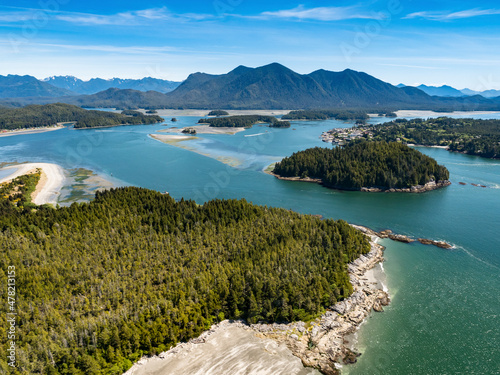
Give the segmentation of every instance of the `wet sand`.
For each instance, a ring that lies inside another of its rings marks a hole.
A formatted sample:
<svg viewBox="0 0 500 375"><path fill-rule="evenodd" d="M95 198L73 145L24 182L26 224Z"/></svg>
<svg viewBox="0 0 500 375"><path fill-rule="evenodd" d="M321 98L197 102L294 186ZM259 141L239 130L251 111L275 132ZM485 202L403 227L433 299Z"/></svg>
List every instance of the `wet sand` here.
<svg viewBox="0 0 500 375"><path fill-rule="evenodd" d="M206 124L197 125L186 127L191 129L191 128L196 130L197 134L228 134L233 135L239 132L246 130L248 128L242 127L211 127ZM158 133L176 133L183 134L182 131L187 128L168 128L170 129L159 130Z"/></svg>
<svg viewBox="0 0 500 375"><path fill-rule="evenodd" d="M65 127L62 125L59 125L55 126L39 128L24 129L18 130L9 130L1 132L0 133L0 137L5 137L10 136L21 135L34 134L41 133L58 130L59 130Z"/></svg>
<svg viewBox="0 0 500 375"><path fill-rule="evenodd" d="M184 110L159 109L156 114L160 116L167 117L185 116L202 117L206 117L211 110L186 109ZM225 110L231 115L253 115L257 114L264 115L273 115L277 116L287 114L291 111L289 110ZM145 113L145 110L141 110L141 111Z"/></svg>
<svg viewBox="0 0 500 375"><path fill-rule="evenodd" d="M432 118L439 117L443 117L452 115L455 116L464 116L466 117L472 115L478 115L497 114L500 112L496 111L467 111L445 112L438 112L422 110L400 110L395 112L398 117L419 117L423 118L434 117ZM392 121L389 117L387 121Z"/></svg>

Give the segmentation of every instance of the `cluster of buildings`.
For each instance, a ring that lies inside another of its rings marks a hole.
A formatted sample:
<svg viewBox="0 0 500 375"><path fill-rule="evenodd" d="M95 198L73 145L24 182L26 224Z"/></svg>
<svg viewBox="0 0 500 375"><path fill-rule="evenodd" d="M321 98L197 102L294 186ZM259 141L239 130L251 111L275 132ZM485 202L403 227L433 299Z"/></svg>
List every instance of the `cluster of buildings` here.
<svg viewBox="0 0 500 375"><path fill-rule="evenodd" d="M339 145L343 145L347 142L359 138L370 138L374 135L367 128L359 127L353 127L351 128L335 128L331 130L322 133L321 138L324 142L333 143Z"/></svg>

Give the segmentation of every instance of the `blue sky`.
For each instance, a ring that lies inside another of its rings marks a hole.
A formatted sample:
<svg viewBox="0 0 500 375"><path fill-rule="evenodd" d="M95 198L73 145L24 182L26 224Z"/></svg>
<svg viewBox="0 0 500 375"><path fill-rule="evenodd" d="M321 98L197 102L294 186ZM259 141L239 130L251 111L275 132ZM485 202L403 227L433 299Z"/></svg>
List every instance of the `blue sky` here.
<svg viewBox="0 0 500 375"><path fill-rule="evenodd" d="M496 1L481 1L376 0L355 2L339 1L274 1L248 0L168 1L147 0L136 1L17 0L0 6L0 74L27 74L42 78L53 75L72 75L85 79L96 77L140 78L147 76L173 80L184 80L189 73L200 71L216 74L224 73L240 65L255 67L273 62L279 62L300 73L309 73L320 68L337 71L348 68L365 72L391 83L440 85L448 84L461 89L466 87L477 90L500 89L500 4Z"/></svg>

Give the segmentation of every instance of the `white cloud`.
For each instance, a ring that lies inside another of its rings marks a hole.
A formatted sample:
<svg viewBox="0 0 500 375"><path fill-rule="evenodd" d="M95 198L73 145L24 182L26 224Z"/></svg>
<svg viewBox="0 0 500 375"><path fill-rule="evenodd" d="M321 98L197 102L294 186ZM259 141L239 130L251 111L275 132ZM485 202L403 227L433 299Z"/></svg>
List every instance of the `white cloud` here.
<svg viewBox="0 0 500 375"><path fill-rule="evenodd" d="M74 12L43 10L44 9L19 8L15 9L23 9L20 11L0 12L0 22L14 23L35 21L44 18L48 18L70 23L85 25L135 25L142 24L149 21L160 21L164 20L185 22L190 21L200 21L214 18L214 16L209 14L196 14L192 13L180 14L171 13L165 6L160 8L155 8L123 12L109 15Z"/></svg>
<svg viewBox="0 0 500 375"><path fill-rule="evenodd" d="M422 18L435 21L445 21L483 16L492 15L500 15L500 9L489 9L485 10L477 9L471 9L467 10L455 12L427 12L427 11L411 13L404 17L405 19Z"/></svg>
<svg viewBox="0 0 500 375"><path fill-rule="evenodd" d="M329 21L336 21L350 19L379 19L381 15L374 13L361 12L357 10L355 6L345 7L319 7L306 9L302 4L297 7L292 9L269 12L264 12L260 14L260 18L278 18L287 19L306 20Z"/></svg>

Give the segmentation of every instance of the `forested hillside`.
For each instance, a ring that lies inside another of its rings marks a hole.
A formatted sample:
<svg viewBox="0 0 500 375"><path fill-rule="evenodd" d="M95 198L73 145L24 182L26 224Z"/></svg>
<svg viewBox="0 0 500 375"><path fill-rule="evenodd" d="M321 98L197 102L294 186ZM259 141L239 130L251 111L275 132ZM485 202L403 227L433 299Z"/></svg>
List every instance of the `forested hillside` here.
<svg viewBox="0 0 500 375"><path fill-rule="evenodd" d="M345 265L370 249L365 236L342 221L324 220L282 209L255 206L243 200L215 200L200 206L193 201L176 202L169 196L141 188L121 188L96 194L94 202L55 209L41 206L36 212L15 207L6 200L0 200L0 280L6 286L8 266L15 266L17 302L17 373L7 369L5 355L0 358L0 367L11 374L121 374L143 355L159 353L180 341L196 336L212 324L225 318L246 318L249 322L309 319L353 292ZM7 304L3 304L0 319L1 353L7 353L6 312Z"/></svg>
<svg viewBox="0 0 500 375"><path fill-rule="evenodd" d="M273 173L282 177L307 177L321 179L324 186L331 188L357 190L363 187L375 187L383 189L396 188L407 188L418 185L423 185L432 180L439 181L448 179L449 175L448 170L443 166L438 165L435 160L407 146L394 142L370 142L364 141L352 142L342 148L338 147L330 149L317 147L297 152L277 163L274 168Z"/></svg>
<svg viewBox="0 0 500 375"><path fill-rule="evenodd" d="M377 140L392 141L401 140L405 142L429 146L435 145L448 146L451 151L457 151L489 158L500 158L500 120L489 120L462 118L463 119L455 119L447 117L442 117L428 120L418 119L409 120L399 119L391 122L373 126L373 138Z"/></svg>
<svg viewBox="0 0 500 375"><path fill-rule="evenodd" d="M20 108L0 108L0 129L4 129L11 130L42 127L56 125L57 123L72 122L76 122L75 128L107 126L123 124L150 124L164 121L160 116L147 116L137 112L133 115L129 116L123 114L93 110L86 110L73 105L58 103L54 104L38 105L31 105Z"/></svg>

